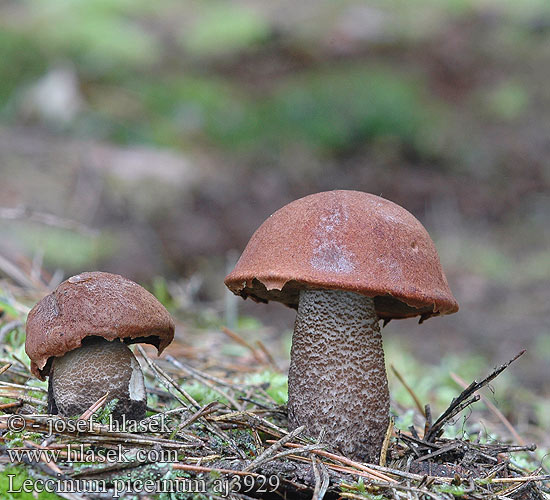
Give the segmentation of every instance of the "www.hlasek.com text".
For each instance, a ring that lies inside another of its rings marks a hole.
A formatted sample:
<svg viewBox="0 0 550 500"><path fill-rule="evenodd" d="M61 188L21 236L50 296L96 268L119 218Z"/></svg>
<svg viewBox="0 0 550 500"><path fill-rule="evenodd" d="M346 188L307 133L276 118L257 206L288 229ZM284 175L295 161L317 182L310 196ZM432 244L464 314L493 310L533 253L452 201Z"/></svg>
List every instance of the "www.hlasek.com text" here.
<svg viewBox="0 0 550 500"><path fill-rule="evenodd" d="M113 462L120 463L147 462L145 463L174 463L178 462L178 451L175 449L131 449L125 448L119 443L116 448L104 449L91 449L82 444L68 444L63 449L45 449L11 448L6 450L11 463L56 462L62 460L77 463Z"/></svg>

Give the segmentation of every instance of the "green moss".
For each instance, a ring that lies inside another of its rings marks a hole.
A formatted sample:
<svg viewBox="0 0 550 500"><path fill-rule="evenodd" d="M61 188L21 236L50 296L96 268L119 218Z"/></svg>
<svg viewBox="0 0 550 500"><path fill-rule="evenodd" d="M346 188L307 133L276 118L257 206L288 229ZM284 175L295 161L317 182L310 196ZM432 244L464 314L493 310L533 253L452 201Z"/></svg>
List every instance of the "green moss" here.
<svg viewBox="0 0 550 500"><path fill-rule="evenodd" d="M184 384L183 387L188 394L189 394L202 406L214 401L219 401L226 404L229 402L215 391L212 390L206 386L196 381L192 381L192 382Z"/></svg>
<svg viewBox="0 0 550 500"><path fill-rule="evenodd" d="M248 375L245 379L245 383L248 385L262 385L266 384L267 386L265 390L273 399L276 403L282 405L287 403L288 397L288 380L286 375L276 372L267 370L261 373Z"/></svg>
<svg viewBox="0 0 550 500"><path fill-rule="evenodd" d="M168 288L168 284L165 278L161 276L156 276L153 280L151 293L170 311L176 307L173 299Z"/></svg>
<svg viewBox="0 0 550 500"><path fill-rule="evenodd" d="M426 147L425 141L431 135L424 130L431 124L435 127L433 110L420 90L422 83L388 70L360 65L340 68L336 71L325 69L291 78L282 82L275 91L256 102L248 100L233 101L230 106L233 111L212 121L206 131L219 144L236 150L260 148L289 148L298 145L334 153L348 150L382 137L392 137L405 144L422 149Z"/></svg>
<svg viewBox="0 0 550 500"><path fill-rule="evenodd" d="M11 304L9 299L6 297L5 293L0 287L0 311L3 311L7 315L12 318L18 318L20 314L15 307Z"/></svg>
<svg viewBox="0 0 550 500"><path fill-rule="evenodd" d="M427 119L427 114L419 88L419 83L387 70L358 66L347 68L341 68L336 72L329 71L309 75L289 82L277 91L263 111L262 121L269 128L269 121L290 140L300 139L320 148L331 150L340 150L350 148L378 137L391 136L411 144L417 140L417 131Z"/></svg>
<svg viewBox="0 0 550 500"><path fill-rule="evenodd" d="M487 109L492 115L499 119L507 121L512 121L521 116L526 110L529 103L529 96L526 90L521 84L510 81L506 81L487 91L484 101Z"/></svg>
<svg viewBox="0 0 550 500"><path fill-rule="evenodd" d="M5 111L4 107L10 97L12 97L18 88L31 82L45 71L47 66L47 61L44 56L44 51L40 48L38 43L29 35L15 32L0 26L0 112Z"/></svg>
<svg viewBox="0 0 550 500"><path fill-rule="evenodd" d="M132 16L139 12L141 2L130 3L105 0L90 2L79 0L72 2L53 0L46 3L34 0L31 5L25 25L28 32L32 32L41 45L59 56L69 57L81 67L85 67L87 72L104 73L115 69L120 72L127 68L135 68L152 62L159 55L159 48L156 40L142 27L133 21Z"/></svg>
<svg viewBox="0 0 550 500"><path fill-rule="evenodd" d="M267 38L269 34L269 26L266 20L249 8L244 8L234 4L228 4L224 2L213 2L205 6L195 22L182 33L181 40L185 49L195 56L200 57L218 55L227 55L254 46Z"/></svg>
<svg viewBox="0 0 550 500"><path fill-rule="evenodd" d="M341 491L345 493L348 492L366 499L373 500L383 500L385 499L384 495L374 493L367 488L367 486L361 477L358 481L350 483L345 483L341 485Z"/></svg>
<svg viewBox="0 0 550 500"><path fill-rule="evenodd" d="M162 82L146 83L137 90L143 95L145 104L154 119L149 123L150 134L162 143L167 143L201 137L223 148L237 152L246 151L261 151L267 148L293 148L297 145L330 153L345 151L376 139L389 137L421 151L435 147L429 142L437 139L437 113L433 105L429 105L422 91L423 83L387 69L382 69L361 64L332 70L324 69L282 80L274 90L259 96L250 96L228 81L190 77L166 79Z"/></svg>
<svg viewBox="0 0 550 500"><path fill-rule="evenodd" d="M147 81L135 86L135 90L143 97L143 102L152 119L148 124L137 124L145 134L153 138L157 142L163 144L172 144L191 139L201 135L216 139L217 131L233 127L239 117L247 112L241 108L247 104L236 90L228 83L216 78L185 77L166 77L162 82L154 81Z"/></svg>
<svg viewBox="0 0 550 500"><path fill-rule="evenodd" d="M459 485L446 484L434 485L434 490L438 492L451 494L455 497L460 497L465 496L466 492L464 487Z"/></svg>
<svg viewBox="0 0 550 500"><path fill-rule="evenodd" d="M117 247L116 238L106 233L102 233L96 236L85 234L56 227L47 226L31 223L21 223L16 226L12 225L5 225L5 235L11 234L24 245L31 254L33 249L40 248L43 253L44 264L52 268L61 267L66 270L79 269L92 265L101 259L113 254Z"/></svg>

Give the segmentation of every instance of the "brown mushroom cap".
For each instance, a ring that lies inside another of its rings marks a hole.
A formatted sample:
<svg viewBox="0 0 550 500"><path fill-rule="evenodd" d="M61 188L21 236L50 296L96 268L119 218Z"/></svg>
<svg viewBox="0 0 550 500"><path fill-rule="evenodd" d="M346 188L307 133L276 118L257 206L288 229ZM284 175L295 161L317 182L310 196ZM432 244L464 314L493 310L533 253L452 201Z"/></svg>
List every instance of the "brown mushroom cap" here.
<svg viewBox="0 0 550 500"><path fill-rule="evenodd" d="M83 339L88 336L99 336L111 341L118 338L128 343L144 342L154 345L160 354L173 339L175 326L170 314L156 298L141 286L121 276L103 272L85 272L67 279L52 292L35 305L29 313L26 326L26 351L31 361L31 372L43 381L48 376L50 367L49 358L61 356L81 346Z"/></svg>
<svg viewBox="0 0 550 500"><path fill-rule="evenodd" d="M434 315L455 313L458 309L458 305L450 290L442 270L436 249L426 230L414 216L395 203L374 195L358 191L336 190L310 195L292 202L275 212L254 233L234 269L225 279L225 283L233 293L261 302L278 301L297 309L300 289L334 289L350 291L374 298L377 315L383 319L396 319L420 315L422 320Z"/></svg>

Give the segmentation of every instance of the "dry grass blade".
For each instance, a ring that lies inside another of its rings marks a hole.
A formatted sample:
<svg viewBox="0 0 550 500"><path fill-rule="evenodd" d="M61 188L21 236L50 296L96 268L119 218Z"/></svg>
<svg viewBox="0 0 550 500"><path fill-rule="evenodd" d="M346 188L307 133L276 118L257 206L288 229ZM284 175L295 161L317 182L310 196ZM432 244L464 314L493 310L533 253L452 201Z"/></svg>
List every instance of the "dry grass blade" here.
<svg viewBox="0 0 550 500"><path fill-rule="evenodd" d="M11 352L11 357L19 363L19 367L23 369L29 376L32 376L30 369L25 362L24 362L16 355L12 353Z"/></svg>
<svg viewBox="0 0 550 500"><path fill-rule="evenodd" d="M491 481L493 483L523 483L531 481L550 481L550 475L541 475L537 476L527 476L512 478L496 478Z"/></svg>
<svg viewBox="0 0 550 500"><path fill-rule="evenodd" d="M172 393L170 389L173 388L181 394L198 410L201 408L200 404L186 391L179 386L176 382L148 357L144 349L139 344L137 348L143 358L149 367L157 377L159 381L169 392L172 396L178 400L182 406L187 407L187 404L180 398Z"/></svg>
<svg viewBox="0 0 550 500"><path fill-rule="evenodd" d="M286 430L259 416L249 411L238 411L210 418L211 420L220 421L230 421L245 424L251 423L258 426L261 430L279 438L289 433ZM240 420L239 417L245 417Z"/></svg>
<svg viewBox="0 0 550 500"><path fill-rule="evenodd" d="M34 386L30 386L0 381L0 388L3 387L10 388L19 389L27 391L33 391L45 393L49 392L45 389L41 387Z"/></svg>
<svg viewBox="0 0 550 500"><path fill-rule="evenodd" d="M302 433L305 427L301 426L291 432L272 445L259 456L250 464L243 470L253 470L272 458L276 453L280 449L286 444L297 436Z"/></svg>
<svg viewBox="0 0 550 500"><path fill-rule="evenodd" d="M242 391L246 391L246 386L241 385L229 382L209 374L196 369L176 359L168 353L165 357L166 360L175 366L175 367L184 371L189 375L194 375L199 378L209 380L220 385L229 387L235 390Z"/></svg>
<svg viewBox="0 0 550 500"><path fill-rule="evenodd" d="M107 400L109 393L107 393L89 407L79 418L81 420L87 420L98 410L104 405Z"/></svg>
<svg viewBox="0 0 550 500"><path fill-rule="evenodd" d="M266 361L261 354L259 354L256 348L245 340L240 336L236 333L224 326L221 328L222 332L226 334L229 337L235 342L239 344L248 349L259 364L263 365Z"/></svg>
<svg viewBox="0 0 550 500"><path fill-rule="evenodd" d="M23 403L19 401L11 403L0 404L0 411L7 410L5 409L10 409L22 406Z"/></svg>
<svg viewBox="0 0 550 500"><path fill-rule="evenodd" d="M14 393L0 392L0 397L2 397L12 399L16 399L26 403L32 404L33 405L42 406L46 404L45 402L39 399L28 396L18 393Z"/></svg>
<svg viewBox="0 0 550 500"><path fill-rule="evenodd" d="M380 455L380 466L386 466L387 453L389 446L392 434L393 434L394 421L392 416L389 420L388 426L386 432L383 443L382 448Z"/></svg>
<svg viewBox="0 0 550 500"><path fill-rule="evenodd" d="M510 422L494 404L487 398L484 395L480 394L480 398L484 403L490 410L502 423L506 427L513 437L516 442L523 446L527 444L525 440L520 436ZM453 380L460 386L464 389L468 387L467 383L456 374L451 371L450 375Z"/></svg>
<svg viewBox="0 0 550 500"><path fill-rule="evenodd" d="M384 481L391 483L397 482L392 478L379 472L370 467L358 462L349 459L345 457L328 452L326 451L318 450L314 452L315 454L353 467L369 474L375 478ZM298 448L301 446L293 443L286 443L285 446L294 448Z"/></svg>
<svg viewBox="0 0 550 500"><path fill-rule="evenodd" d="M393 372L398 379L405 388L412 398L418 410L422 415L426 416L425 410L423 406L418 397L413 390L405 380L404 378L392 363L391 368Z"/></svg>
<svg viewBox="0 0 550 500"><path fill-rule="evenodd" d="M45 225L78 232L86 236L96 237L100 232L90 228L83 224L71 219L62 218L54 214L37 211L24 206L17 207L0 207L0 218L8 220L27 220Z"/></svg>
<svg viewBox="0 0 550 500"><path fill-rule="evenodd" d="M212 402L202 408L178 426L178 432L189 426L200 418L208 415L218 410L222 405L218 402Z"/></svg>
<svg viewBox="0 0 550 500"><path fill-rule="evenodd" d="M202 384L217 393L228 401L236 408L241 408L241 405L229 394L210 382L207 378L202 375L197 370L186 368L180 363L174 363L175 359L170 356L170 361L176 366L188 371L189 375ZM216 382L225 385L220 379L217 379Z"/></svg>
<svg viewBox="0 0 550 500"><path fill-rule="evenodd" d="M522 350L512 359L498 367L485 378L479 382L474 381L456 398L451 403L447 409L430 428L424 438L428 442L433 440L439 433L447 421L452 418L469 404L464 404L472 395L480 389L488 384L493 380L513 362L525 353L525 350ZM473 403L473 398L469 401ZM458 407L460 410L456 411Z"/></svg>
<svg viewBox="0 0 550 500"><path fill-rule="evenodd" d="M23 326L25 324L20 320L14 320L12 321L7 323L3 325L0 329L0 341L4 341L3 340L7 333L8 333L18 328Z"/></svg>
<svg viewBox="0 0 550 500"><path fill-rule="evenodd" d="M311 455L310 460L311 458L312 468L314 473L315 479L315 485L313 493L312 500L319 500L319 495L321 488L321 478L317 463L317 461L314 455Z"/></svg>
<svg viewBox="0 0 550 500"><path fill-rule="evenodd" d="M272 460L274 461L280 458L290 456L294 458L302 454L315 453L322 450L327 445L317 444L309 444L311 445L300 446L296 448L292 448L291 450L286 450L278 453L272 457L265 460L264 463ZM307 458L303 457L307 462Z"/></svg>
<svg viewBox="0 0 550 500"><path fill-rule="evenodd" d="M46 291L45 285L29 276L20 268L1 255L0 256L0 270L21 286L28 289L38 289L44 292ZM30 309L25 307L25 315ZM18 307L24 307L23 305Z"/></svg>
<svg viewBox="0 0 550 500"><path fill-rule="evenodd" d="M325 466L322 461L320 462L317 461L314 455L311 455L312 468L314 472L315 478L315 485L313 493L312 500L322 500L326 493L330 484L330 477Z"/></svg>
<svg viewBox="0 0 550 500"><path fill-rule="evenodd" d="M324 461L320 462L321 463L328 468L333 471L339 472L348 475L355 476L359 478L363 478L367 479L372 482L376 481L380 481L380 479L371 475L371 474L365 471L358 470L352 467L336 464ZM305 457L300 456L291 454L290 457L294 460L304 462L309 462L310 460ZM391 483L384 481L384 485L387 486Z"/></svg>
<svg viewBox="0 0 550 500"><path fill-rule="evenodd" d="M265 345L261 340L256 340L256 344L262 353L263 353L267 360L269 364L275 371L279 372L281 371L276 362L274 358L269 351Z"/></svg>
<svg viewBox="0 0 550 500"><path fill-rule="evenodd" d="M436 478L433 476L429 476L411 473L406 471L400 470L393 468L386 467L373 464L369 464L370 468L379 472L390 474L397 477L408 480L413 480L420 481L427 477L429 479ZM448 480L448 478L443 478L444 482Z"/></svg>

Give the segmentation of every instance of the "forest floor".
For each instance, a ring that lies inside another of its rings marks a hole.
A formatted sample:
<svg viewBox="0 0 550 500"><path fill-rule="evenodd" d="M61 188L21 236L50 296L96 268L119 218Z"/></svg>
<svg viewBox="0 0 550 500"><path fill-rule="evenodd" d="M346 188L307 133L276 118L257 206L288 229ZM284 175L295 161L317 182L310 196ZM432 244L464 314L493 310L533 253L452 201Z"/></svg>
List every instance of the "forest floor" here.
<svg viewBox="0 0 550 500"><path fill-rule="evenodd" d="M14 498L33 498L32 494L20 493L47 484L64 485L58 495L68 499L101 499L119 495L125 498L229 498L240 499L255 498L446 499L543 499L550 477L545 460L548 443L546 430L531 421L516 425L522 410L510 401L520 398L508 365L521 363L523 352L493 370L485 362L442 364L436 369L424 366L390 346L391 363L390 378L392 417L380 463L368 464L346 459L329 443L319 443L303 435L303 429L287 430L285 370L281 368L275 347L253 338L254 324L237 332L226 329L198 328L184 339L180 333L159 360L153 348L139 346L134 350L144 370L148 395L148 417L139 429L114 428L109 418L113 405L101 400L80 418L86 425L74 431L77 420L45 415L47 384L32 378L24 348L24 322L29 306L44 293L38 289L23 289L4 279L0 284L0 334L2 338L0 357L0 467L0 492L20 491ZM540 402L534 394L523 394L523 406L533 408ZM54 494L39 493L38 499L58 498Z"/></svg>

